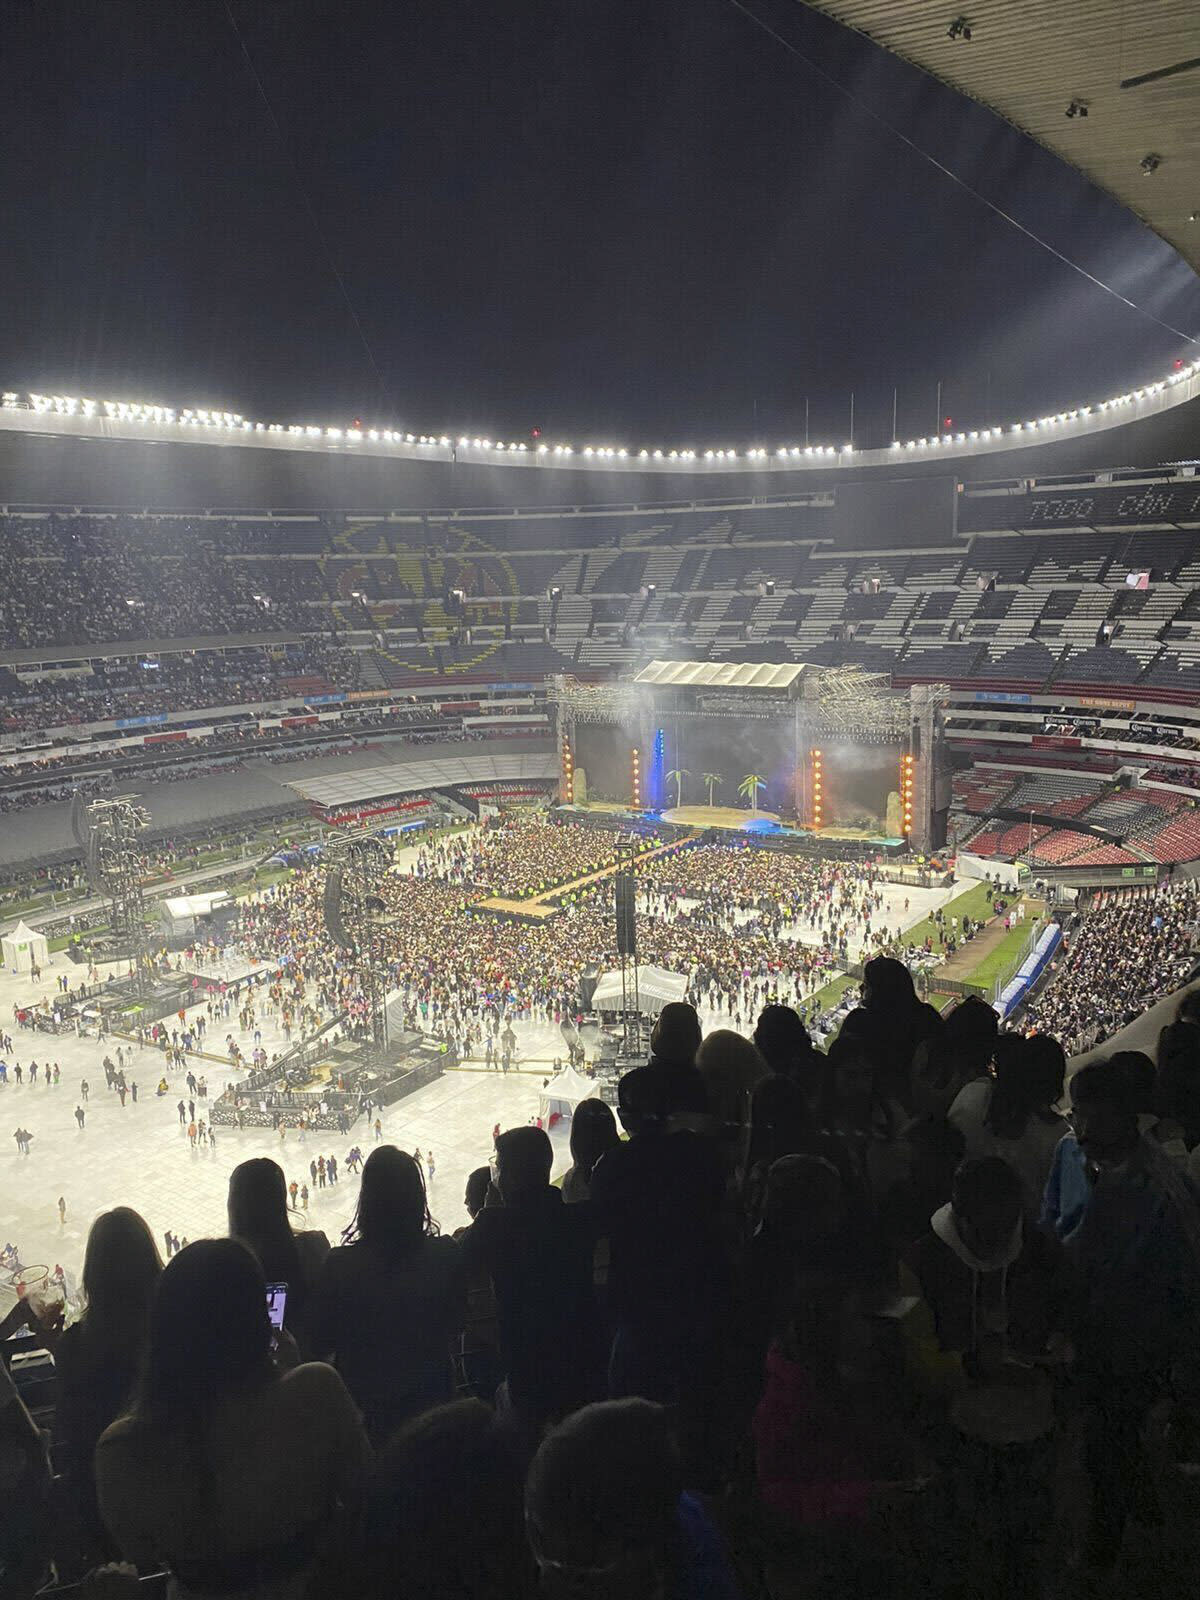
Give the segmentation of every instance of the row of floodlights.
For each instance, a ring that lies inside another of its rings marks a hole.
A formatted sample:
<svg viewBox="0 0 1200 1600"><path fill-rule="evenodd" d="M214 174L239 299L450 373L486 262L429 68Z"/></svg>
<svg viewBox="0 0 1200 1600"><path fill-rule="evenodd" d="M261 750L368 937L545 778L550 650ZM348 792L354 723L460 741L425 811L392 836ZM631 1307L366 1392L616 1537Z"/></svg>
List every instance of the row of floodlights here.
<svg viewBox="0 0 1200 1600"><path fill-rule="evenodd" d="M251 433L355 444L367 442L511 454L526 454L531 448L524 442L503 442L481 437L415 434L396 430L252 422L235 413L199 408L176 409L159 405L29 393L26 402L35 413L177 426L182 428ZM891 451L919 451L999 440L1006 435L1043 434L1130 406L1200 374L1199 361L1179 365L1167 378L1098 403L1004 426L932 435L890 444ZM764 447L707 449L641 449L635 452L623 447L589 445L577 451L572 445L537 443L536 455L560 460L577 455L586 460L639 460L696 462L759 461L845 457L854 453L854 444L778 446L773 452ZM0 404L6 409L21 409L23 403L15 391L0 394Z"/></svg>

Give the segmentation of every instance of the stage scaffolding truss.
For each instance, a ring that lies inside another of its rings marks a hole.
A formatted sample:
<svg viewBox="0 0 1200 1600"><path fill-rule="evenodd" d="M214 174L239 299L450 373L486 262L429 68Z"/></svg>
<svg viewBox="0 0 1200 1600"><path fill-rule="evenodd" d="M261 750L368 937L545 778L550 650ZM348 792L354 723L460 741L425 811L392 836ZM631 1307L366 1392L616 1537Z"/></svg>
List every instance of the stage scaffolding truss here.
<svg viewBox="0 0 1200 1600"><path fill-rule="evenodd" d="M737 720L799 717L814 739L826 734L862 735L876 739L907 740L913 712L909 697L892 687L888 676L849 665L837 667L811 667L798 682L799 695L784 697L775 692L697 683L659 686L617 681L590 684L565 675L554 679L549 693L562 725L593 723L633 725L652 708L669 702L672 718L732 718ZM923 686L923 697L938 702L950 693L947 684ZM681 697L684 690L691 690L688 700Z"/></svg>
<svg viewBox="0 0 1200 1600"><path fill-rule="evenodd" d="M111 941L116 948L128 954L135 991L144 996L153 986L153 965L145 919L144 879L148 867L139 841L152 820L146 808L133 796L101 798L86 802L77 794L72 820L76 838L83 850L91 887L105 903Z"/></svg>
<svg viewBox="0 0 1200 1600"><path fill-rule="evenodd" d="M392 854L382 839L365 829L333 834L326 842L325 856L328 866L324 887L323 912L325 927L334 943L352 959L363 997L368 1037L375 1049L381 1051L387 1046L388 1028L386 1005L387 958L384 933L388 924L385 902L379 891L380 881L392 864Z"/></svg>

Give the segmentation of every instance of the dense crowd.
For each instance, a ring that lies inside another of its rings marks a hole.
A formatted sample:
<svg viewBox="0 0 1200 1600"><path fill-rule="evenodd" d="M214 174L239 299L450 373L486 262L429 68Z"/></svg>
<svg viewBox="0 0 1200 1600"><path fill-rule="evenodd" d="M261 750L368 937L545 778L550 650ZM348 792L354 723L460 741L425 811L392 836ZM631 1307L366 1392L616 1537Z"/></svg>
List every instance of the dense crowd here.
<svg viewBox="0 0 1200 1600"><path fill-rule="evenodd" d="M170 550L131 538L129 524L80 519L51 544L38 544L36 554L24 554L19 544L7 541L0 551L0 635L18 647L139 639L183 638L300 629L318 627L331 598L318 570L302 562L249 563L212 556L201 548Z"/></svg>
<svg viewBox="0 0 1200 1600"><path fill-rule="evenodd" d="M1152 890L1118 891L1102 895L1099 904L1069 930L1049 983L1029 1008L1030 1025L1056 1035L1072 1055L1093 1048L1136 1017L1161 995L1170 992L1194 967L1200 947L1200 893L1195 882L1182 882Z"/></svg>
<svg viewBox="0 0 1200 1600"><path fill-rule="evenodd" d="M294 696L290 685L299 679L321 680L340 691L356 688L362 657L333 639L309 637L274 651L248 646L149 657L137 656L96 660L87 671L52 677L29 677L7 672L0 675L0 726L9 731L67 726L218 705L249 704Z"/></svg>
<svg viewBox="0 0 1200 1600"><path fill-rule="evenodd" d="M430 842L420 849L412 871L389 874L379 885L386 909L385 952L389 959L388 985L399 990L415 1023L439 1028L467 1058L506 1020L559 1024L578 1013L580 982L590 969L610 970L618 964L611 877L559 894L560 912L541 924L499 918L476 904L491 892L525 898L614 864L619 851L612 832L519 816ZM688 999L742 1025L770 1000L799 1005L816 1022L815 994L863 948L896 955L915 968L931 961L971 931L964 920L935 911L935 931L919 944L883 924L881 883L872 864L819 862L733 846L691 846L656 857L650 835L640 841L638 959L686 976ZM262 959L288 958L315 979L326 978L339 964L321 925L321 876L310 872L244 906L238 938Z"/></svg>
<svg viewBox="0 0 1200 1600"><path fill-rule="evenodd" d="M582 901L547 923L526 925L473 910L460 887L404 875L386 878L380 887L386 904L386 949L390 959L388 984L400 991L413 1021L446 1034L462 1057L480 1055L487 1037L511 1021L562 1023L580 1012L579 981L589 967L612 968L618 961L611 908L597 900ZM743 1021L768 998L800 999L813 991L829 970L819 953L797 945L776 946L763 936L714 930L679 921L646 925L639 935L640 958L689 975L689 991L697 1001ZM317 984L354 980L333 950L321 924L321 874L309 872L244 907L238 934L244 948L265 959L285 958Z"/></svg>
<svg viewBox="0 0 1200 1600"><path fill-rule="evenodd" d="M494 895L521 900L618 864L623 839L625 860L632 844L640 852L662 841L655 835L619 835L617 831L567 822L548 826L542 819L514 812L492 818L482 827L469 833L449 836L421 848L411 870L421 879L435 879Z"/></svg>
<svg viewBox="0 0 1200 1600"><path fill-rule="evenodd" d="M92 1224L82 1275L84 1314L65 1331L52 1298L19 1300L3 1325L47 1346L56 1364L53 1464L5 1366L0 1365L0 1453L6 1485L0 1564L5 1593L23 1600L51 1573L100 1597L137 1593L135 1573L165 1571L178 1595L286 1600L304 1596L713 1600L832 1595L968 1597L1160 1593L1190 1581L1197 1514L1188 1490L1200 1453L1200 1207L1190 1173L1200 1162L1200 1005L1186 999L1153 1060L1130 1052L1088 1065L1071 1080L1072 1125L1059 1114L1066 1058L1050 1036L1001 1034L992 1007L967 999L944 1019L920 1002L899 962L870 961L861 998L824 1056L788 1007L763 1007L752 1036L703 1030L689 1005L664 1009L647 1060L620 1079L617 1118L599 1099L580 1103L571 1122L571 1169L553 1186L551 1139L534 1125L495 1131L491 1162L467 1180L465 1226L442 1234L430 1220L421 1161L383 1144L364 1163L354 1217L339 1242L292 1224L284 1172L270 1159L245 1162L230 1174L227 1237L169 1246L166 1266L142 1218L120 1206ZM452 887L410 882L430 908Z"/></svg>
<svg viewBox="0 0 1200 1600"><path fill-rule="evenodd" d="M779 854L750 845L738 847L721 844L696 846L653 862L641 876L644 903L652 915L674 917L685 913L711 925L749 927L777 940L794 936L797 923L817 932L822 943L845 959L852 946L886 944L903 936L899 926L890 934L880 919L884 904L874 864Z"/></svg>

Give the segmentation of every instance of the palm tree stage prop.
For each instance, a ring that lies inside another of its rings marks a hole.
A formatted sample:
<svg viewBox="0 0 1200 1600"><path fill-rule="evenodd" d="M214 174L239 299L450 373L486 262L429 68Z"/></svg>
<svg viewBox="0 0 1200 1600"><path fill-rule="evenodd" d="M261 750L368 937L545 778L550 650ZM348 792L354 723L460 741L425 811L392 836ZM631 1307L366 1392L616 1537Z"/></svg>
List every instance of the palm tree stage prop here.
<svg viewBox="0 0 1200 1600"><path fill-rule="evenodd" d="M751 815L758 815L757 796L759 790L766 788L766 779L760 775L752 773L744 776L738 786L738 793L749 801Z"/></svg>

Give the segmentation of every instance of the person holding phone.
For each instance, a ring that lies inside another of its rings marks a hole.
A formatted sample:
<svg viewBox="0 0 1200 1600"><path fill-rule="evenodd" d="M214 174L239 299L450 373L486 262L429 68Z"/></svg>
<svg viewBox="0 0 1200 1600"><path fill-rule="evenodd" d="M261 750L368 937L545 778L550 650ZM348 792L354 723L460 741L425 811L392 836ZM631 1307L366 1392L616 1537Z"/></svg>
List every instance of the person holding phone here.
<svg viewBox="0 0 1200 1600"><path fill-rule="evenodd" d="M229 1234L247 1245L257 1257L268 1283L286 1284L287 1330L296 1340L302 1355L310 1355L307 1318L311 1293L331 1245L325 1232L316 1229L293 1233L288 1205L288 1192L282 1168L270 1158L256 1158L243 1162L231 1172L228 1195Z"/></svg>
<svg viewBox="0 0 1200 1600"><path fill-rule="evenodd" d="M254 1254L237 1240L201 1240L172 1260L163 1271L154 1299L142 1382L131 1410L106 1430L96 1449L96 1480L101 1514L122 1555L144 1570L164 1565L186 1596L232 1594L290 1600L320 1586L322 1563L339 1561L356 1538L372 1455L359 1415L339 1375L324 1363L301 1363L286 1369L272 1358L266 1282Z"/></svg>

